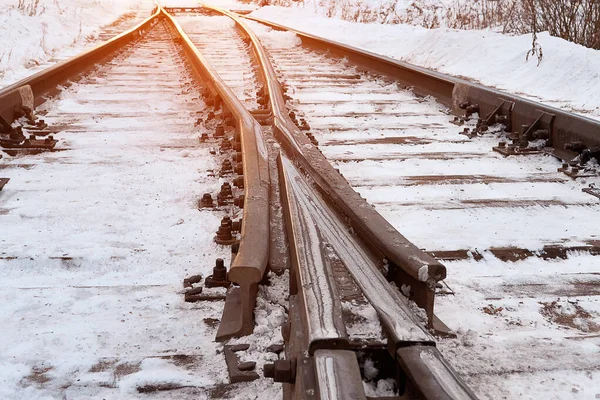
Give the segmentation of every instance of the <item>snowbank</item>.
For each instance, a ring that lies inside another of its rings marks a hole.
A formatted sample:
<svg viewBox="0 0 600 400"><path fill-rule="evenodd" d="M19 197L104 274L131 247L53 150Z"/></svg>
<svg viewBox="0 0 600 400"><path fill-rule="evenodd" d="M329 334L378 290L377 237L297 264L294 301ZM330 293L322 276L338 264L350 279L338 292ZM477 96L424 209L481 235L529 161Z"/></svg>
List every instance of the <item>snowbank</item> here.
<svg viewBox="0 0 600 400"><path fill-rule="evenodd" d="M93 44L95 38L94 33L101 27L112 23L124 14L129 13L136 9L146 9L150 12L153 2L149 0L66 0L57 1L47 0L40 0L36 7L36 1L30 0L23 1L24 5L19 8L19 0L0 0L0 80L4 86L15 79L10 79L13 72L24 68L32 68L54 56L59 50L71 47L77 44Z"/></svg>
<svg viewBox="0 0 600 400"><path fill-rule="evenodd" d="M542 33L537 36L545 56L538 67L536 59L525 60L532 41L531 35L510 36L486 30L456 30L444 28L430 29L408 25L388 25L355 23L322 17L315 14L315 10L304 8L264 7L255 11L251 15L344 43L448 74L458 76L557 107L600 119L600 52Z"/></svg>

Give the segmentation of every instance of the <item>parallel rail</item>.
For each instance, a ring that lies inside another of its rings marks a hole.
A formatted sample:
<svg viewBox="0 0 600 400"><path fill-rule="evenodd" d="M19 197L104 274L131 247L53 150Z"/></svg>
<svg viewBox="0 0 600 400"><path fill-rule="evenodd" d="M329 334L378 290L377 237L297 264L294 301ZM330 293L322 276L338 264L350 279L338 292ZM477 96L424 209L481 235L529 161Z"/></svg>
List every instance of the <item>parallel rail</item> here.
<svg viewBox="0 0 600 400"><path fill-rule="evenodd" d="M32 75L0 90L0 132L3 132L2 125L11 124L15 117L15 108L27 107L30 109L43 103L46 97L55 94L58 86L69 80L74 79L97 64L105 60L117 51L140 37L157 22L162 13L160 9L156 9L153 15L135 27L93 48Z"/></svg>
<svg viewBox="0 0 600 400"><path fill-rule="evenodd" d="M44 102L47 97L57 93L57 87L70 79L76 79L95 65L104 61L128 44L143 36L145 32L160 20L164 20L171 26L173 34L177 36L187 55L190 63L199 80L208 85L215 102L215 108L222 107L222 116L228 113L234 118L236 135L239 139L242 153L243 177L245 194L241 200L245 211L242 220L239 246L231 265L228 278L241 286L232 290L227 302L225 314L229 319L222 321L217 337L222 340L232 336L241 336L252 332L254 323L253 314L256 297L257 285L262 279L267 267L269 243L269 214L264 212L269 206L269 178L266 149L260 126L205 60L178 24L163 8L157 7L151 16L137 26L94 48L74 57L64 61L0 90L0 133L9 133L11 124L23 107L31 111L36 106Z"/></svg>
<svg viewBox="0 0 600 400"><path fill-rule="evenodd" d="M411 89L418 95L424 96L431 95L458 115L463 115L478 112L485 124L492 124L501 119L513 134L514 139L523 143L537 139L536 131L549 131L537 134L547 141L546 147L553 149L552 154L568 163L583 152L592 150L597 153L600 145L600 121L595 120L477 84L400 61L351 46L323 38L275 23L251 16L244 15L239 17L259 22L277 30L293 32L301 38L303 45L316 50L327 51L333 55L344 57L367 70L390 76Z"/></svg>

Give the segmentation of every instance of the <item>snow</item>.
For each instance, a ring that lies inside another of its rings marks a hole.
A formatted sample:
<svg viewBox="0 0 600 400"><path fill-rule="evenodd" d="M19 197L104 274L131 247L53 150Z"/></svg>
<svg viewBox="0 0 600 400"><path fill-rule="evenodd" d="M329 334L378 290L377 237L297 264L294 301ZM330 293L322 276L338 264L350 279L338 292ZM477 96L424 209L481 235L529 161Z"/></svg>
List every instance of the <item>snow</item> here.
<svg viewBox="0 0 600 400"><path fill-rule="evenodd" d="M42 0L36 8L36 1L30 0L23 1L24 7L19 9L17 0L0 0L0 87L6 86L20 79L49 66L57 61L77 54L109 38L101 34L104 26L104 32L111 32L115 35L148 17L154 4L152 0L62 0L58 1ZM107 25L115 23L112 27Z"/></svg>
<svg viewBox="0 0 600 400"><path fill-rule="evenodd" d="M537 60L526 60L527 51L531 48L531 35L510 36L487 30L457 30L445 28L433 29L401 24L389 25L357 23L319 16L309 7L283 7L269 6L253 11L251 15L309 33L451 75L461 77L560 108L586 115L600 120L600 52L553 37L545 32L537 35L545 57L538 67Z"/></svg>

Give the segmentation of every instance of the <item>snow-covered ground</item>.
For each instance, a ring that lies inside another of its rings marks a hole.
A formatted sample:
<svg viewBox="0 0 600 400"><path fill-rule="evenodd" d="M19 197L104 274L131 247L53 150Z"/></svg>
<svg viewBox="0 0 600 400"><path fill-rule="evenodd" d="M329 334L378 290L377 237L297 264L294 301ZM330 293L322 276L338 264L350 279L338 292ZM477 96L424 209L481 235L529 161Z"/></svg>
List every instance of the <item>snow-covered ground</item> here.
<svg viewBox="0 0 600 400"><path fill-rule="evenodd" d="M152 0L43 0L39 1L31 0L0 0L0 87L5 86L48 66L52 63L77 54L107 38L99 35L101 28L114 23L116 28L112 33L116 34L140 21L142 17L148 16L154 4Z"/></svg>
<svg viewBox="0 0 600 400"><path fill-rule="evenodd" d="M351 45L400 60L448 74L465 78L557 107L584 114L600 120L600 52L577 45L544 33L537 35L545 56L538 67L536 59L525 60L532 41L531 35L511 36L486 30L482 31L454 30L445 28L431 29L409 25L388 25L355 23L317 15L314 9L306 7L264 7L254 11L251 15L288 26L306 32Z"/></svg>

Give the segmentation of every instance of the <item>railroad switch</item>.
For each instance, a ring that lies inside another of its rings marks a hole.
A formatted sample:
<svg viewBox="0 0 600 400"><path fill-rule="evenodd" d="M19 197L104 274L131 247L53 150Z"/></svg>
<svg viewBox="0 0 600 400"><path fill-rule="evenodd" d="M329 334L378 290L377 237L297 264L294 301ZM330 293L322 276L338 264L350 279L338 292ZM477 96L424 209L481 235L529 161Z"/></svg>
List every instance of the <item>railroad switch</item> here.
<svg viewBox="0 0 600 400"><path fill-rule="evenodd" d="M205 287L210 288L219 287L228 288L231 284L231 282L227 280L227 269L224 265L224 261L221 257L216 260L216 264L213 270L213 274L205 279Z"/></svg>
<svg viewBox="0 0 600 400"><path fill-rule="evenodd" d="M235 345L224 345L224 352L230 380L230 383L249 382L259 379L259 375L254 371L256 363L254 362L246 362L240 363L239 359L236 353L237 352L249 350L250 344L239 344Z"/></svg>

